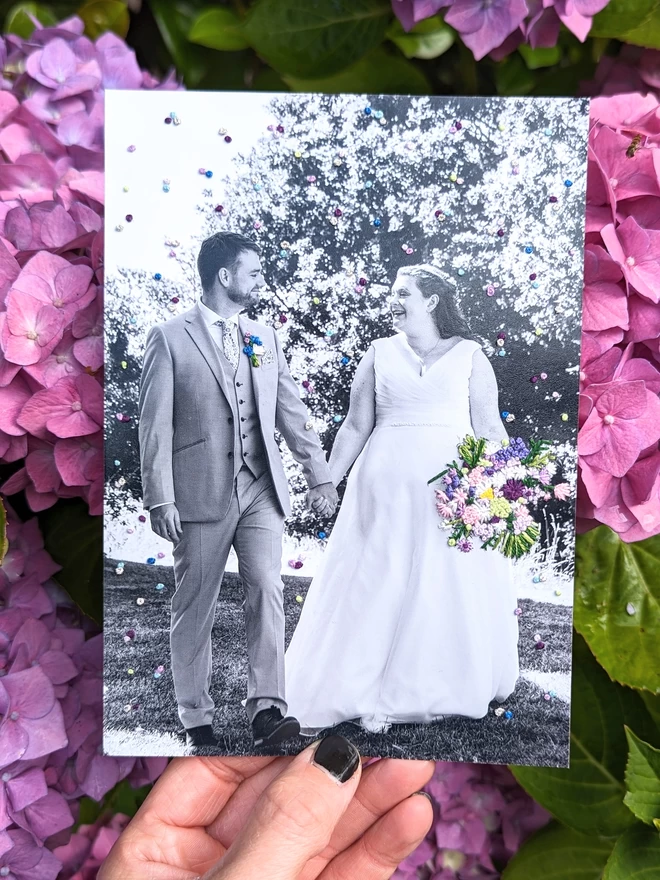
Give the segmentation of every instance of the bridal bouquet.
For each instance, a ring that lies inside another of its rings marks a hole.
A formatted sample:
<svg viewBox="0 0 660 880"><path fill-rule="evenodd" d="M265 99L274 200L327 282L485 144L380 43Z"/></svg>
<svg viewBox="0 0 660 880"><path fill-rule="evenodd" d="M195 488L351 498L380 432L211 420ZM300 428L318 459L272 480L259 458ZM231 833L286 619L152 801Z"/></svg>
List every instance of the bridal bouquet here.
<svg viewBox="0 0 660 880"><path fill-rule="evenodd" d="M530 512L542 502L553 498L564 500L570 495L570 486L566 483L551 484L557 470L550 444L543 440L531 440L528 445L519 437L511 440L505 445L467 435L458 448L460 463L454 461L428 483L440 482L441 488L436 489L436 508L445 528L452 532L447 544L465 552L472 551L475 539L481 542L481 549L494 548L509 558L519 558L528 553L539 539L541 529Z"/></svg>

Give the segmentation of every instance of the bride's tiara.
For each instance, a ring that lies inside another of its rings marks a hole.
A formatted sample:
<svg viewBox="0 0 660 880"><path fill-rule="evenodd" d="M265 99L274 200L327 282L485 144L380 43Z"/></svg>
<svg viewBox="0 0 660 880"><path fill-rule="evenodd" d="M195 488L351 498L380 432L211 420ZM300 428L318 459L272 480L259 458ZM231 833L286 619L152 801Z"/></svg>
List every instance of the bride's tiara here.
<svg viewBox="0 0 660 880"><path fill-rule="evenodd" d="M451 286L455 287L455 283L454 279L439 268L431 264L418 264L416 265L400 267L399 274L405 274L414 276L428 274L435 276Z"/></svg>

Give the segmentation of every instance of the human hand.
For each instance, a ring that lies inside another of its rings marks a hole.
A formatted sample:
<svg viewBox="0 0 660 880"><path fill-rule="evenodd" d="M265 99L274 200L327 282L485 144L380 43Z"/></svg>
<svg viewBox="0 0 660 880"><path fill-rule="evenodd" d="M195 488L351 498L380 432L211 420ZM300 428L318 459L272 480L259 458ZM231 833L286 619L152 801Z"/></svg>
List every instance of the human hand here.
<svg viewBox="0 0 660 880"><path fill-rule="evenodd" d="M179 514L176 506L173 502L156 507L150 511L150 517L151 527L154 532L162 538L176 544L180 541L183 534Z"/></svg>
<svg viewBox="0 0 660 880"><path fill-rule="evenodd" d="M335 512L338 502L338 494L333 484L329 482L317 486L309 490L307 494L306 502L308 509L313 509L316 514L320 516L330 516Z"/></svg>
<svg viewBox="0 0 660 880"><path fill-rule="evenodd" d="M386 880L424 838L432 821L432 805L426 797L412 796L432 777L434 762L382 759L362 769L357 751L342 737L330 736L293 758L216 758L196 757L176 759L168 767L101 867L97 880L200 880L258 880L355 880ZM337 779L343 765L344 783Z"/></svg>

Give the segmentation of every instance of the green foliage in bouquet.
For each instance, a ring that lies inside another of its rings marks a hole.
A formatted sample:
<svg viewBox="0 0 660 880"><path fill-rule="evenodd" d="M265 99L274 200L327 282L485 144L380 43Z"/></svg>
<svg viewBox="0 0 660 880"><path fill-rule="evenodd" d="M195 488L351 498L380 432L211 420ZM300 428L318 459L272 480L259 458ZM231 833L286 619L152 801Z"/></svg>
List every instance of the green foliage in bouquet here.
<svg viewBox="0 0 660 880"><path fill-rule="evenodd" d="M441 494L438 512L452 532L447 544L468 553L472 548L471 538L481 540L481 550L496 549L507 558L520 559L532 550L542 534L539 525L526 516L527 526L523 529L516 529L517 519L513 505L506 498L498 496L491 487L478 496L470 487L471 496L466 499L465 506L466 516L458 512L453 517L443 509L444 498ZM550 442L540 439L532 439L526 447L521 447L522 441L516 441L517 460L521 466L531 470L517 482L521 491L530 490L535 494L528 499L531 504L537 504L542 496L552 497L555 488L534 474L555 459ZM459 462L455 460L427 483L431 484L449 475L457 479L465 478L476 468L490 468L497 453L489 455L487 451L488 441L468 434L458 446ZM505 522L505 528L487 536L480 533L479 525L469 518L469 508L483 499L489 499L492 522ZM509 446L509 441L503 441L502 450ZM520 453L521 448L527 451Z"/></svg>

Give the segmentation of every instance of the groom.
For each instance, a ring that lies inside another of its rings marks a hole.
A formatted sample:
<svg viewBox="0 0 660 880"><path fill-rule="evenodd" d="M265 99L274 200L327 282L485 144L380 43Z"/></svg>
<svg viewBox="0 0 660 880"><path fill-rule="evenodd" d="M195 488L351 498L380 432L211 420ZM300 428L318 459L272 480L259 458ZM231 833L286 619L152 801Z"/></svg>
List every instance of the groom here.
<svg viewBox="0 0 660 880"><path fill-rule="evenodd" d="M203 295L192 309L151 329L146 343L139 402L139 435L144 506L149 512L153 531L173 543L175 590L171 607L171 662L179 714L189 748L218 746L212 727L214 704L209 693L213 669L211 641L216 605L231 545L236 551L245 596L244 607L248 654L247 710L256 746L274 745L300 733L297 719L286 715L284 671L284 629L283 586L280 574L284 518L290 513L288 486L274 431L279 430L302 469L309 488L306 504L322 517L333 513L338 500L320 442L308 421L308 414L291 376L275 330L246 318L241 312L257 304L264 284L259 245L239 233L219 232L203 241L197 260Z"/></svg>

